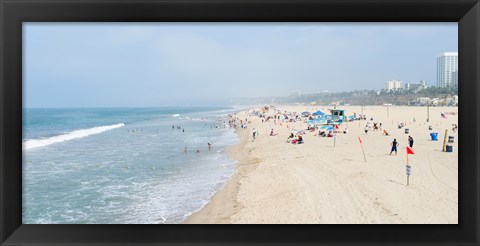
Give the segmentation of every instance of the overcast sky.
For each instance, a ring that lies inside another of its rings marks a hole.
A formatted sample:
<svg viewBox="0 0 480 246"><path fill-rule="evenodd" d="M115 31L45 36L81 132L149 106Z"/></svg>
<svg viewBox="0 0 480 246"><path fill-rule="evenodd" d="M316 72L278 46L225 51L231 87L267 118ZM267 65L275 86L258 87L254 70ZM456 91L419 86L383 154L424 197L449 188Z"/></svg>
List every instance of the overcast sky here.
<svg viewBox="0 0 480 246"><path fill-rule="evenodd" d="M265 96L283 96L295 91L310 93L326 90L334 92L362 89L382 89L389 78L415 83L425 79L429 85L436 85L436 68L435 57L437 53L458 50L458 23L360 24L345 23L251 24L197 24L179 23L117 24L25 23L24 29L24 104L28 107L119 107L209 105L215 100L236 97Z"/></svg>

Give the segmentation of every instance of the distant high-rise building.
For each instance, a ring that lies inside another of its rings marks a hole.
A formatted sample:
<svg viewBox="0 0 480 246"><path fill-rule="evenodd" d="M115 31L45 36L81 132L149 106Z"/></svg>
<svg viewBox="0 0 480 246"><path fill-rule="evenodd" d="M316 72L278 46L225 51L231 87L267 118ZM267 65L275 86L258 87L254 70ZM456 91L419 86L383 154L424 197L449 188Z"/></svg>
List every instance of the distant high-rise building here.
<svg viewBox="0 0 480 246"><path fill-rule="evenodd" d="M458 52L445 52L437 55L436 60L437 58L437 87L458 87Z"/></svg>
<svg viewBox="0 0 480 246"><path fill-rule="evenodd" d="M452 86L456 88L457 86L458 88L458 70L453 72L452 73Z"/></svg>
<svg viewBox="0 0 480 246"><path fill-rule="evenodd" d="M398 80L390 80L386 82L385 90L386 89L388 91L392 90L396 90L401 89L401 85L402 81Z"/></svg>

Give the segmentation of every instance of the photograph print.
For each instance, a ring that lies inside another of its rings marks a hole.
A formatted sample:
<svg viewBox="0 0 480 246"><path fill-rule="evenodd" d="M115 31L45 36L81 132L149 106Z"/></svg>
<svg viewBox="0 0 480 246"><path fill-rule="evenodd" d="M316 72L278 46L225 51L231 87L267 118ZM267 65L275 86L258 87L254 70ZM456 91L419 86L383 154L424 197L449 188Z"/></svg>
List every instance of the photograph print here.
<svg viewBox="0 0 480 246"><path fill-rule="evenodd" d="M458 89L462 82L458 78L458 26L456 22L432 23L96 23L69 23L23 22L22 224L458 224Z"/></svg>

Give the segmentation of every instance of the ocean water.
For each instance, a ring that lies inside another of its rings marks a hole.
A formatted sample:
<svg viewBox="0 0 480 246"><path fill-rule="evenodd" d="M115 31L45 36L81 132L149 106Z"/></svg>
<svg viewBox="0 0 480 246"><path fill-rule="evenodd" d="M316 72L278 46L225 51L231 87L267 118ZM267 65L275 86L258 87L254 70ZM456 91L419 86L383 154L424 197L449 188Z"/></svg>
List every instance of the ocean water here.
<svg viewBox="0 0 480 246"><path fill-rule="evenodd" d="M239 111L239 108L227 108L198 107L194 108L122 108L100 109L24 109L23 124L23 224L137 224L180 223L189 215L202 208L233 174L235 162L229 159L224 149L239 142L236 135L228 126L228 113ZM208 142L212 143L212 149L208 150ZM189 149L188 153L183 152L185 147ZM175 126L182 126L183 131ZM224 129L223 121L227 122Z"/></svg>

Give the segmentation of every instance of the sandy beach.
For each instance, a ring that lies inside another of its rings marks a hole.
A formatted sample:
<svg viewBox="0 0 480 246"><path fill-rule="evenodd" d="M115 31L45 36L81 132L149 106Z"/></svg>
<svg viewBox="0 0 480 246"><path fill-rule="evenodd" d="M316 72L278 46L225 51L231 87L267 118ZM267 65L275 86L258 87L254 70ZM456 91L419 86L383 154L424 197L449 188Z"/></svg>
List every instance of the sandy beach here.
<svg viewBox="0 0 480 246"><path fill-rule="evenodd" d="M303 136L305 143L297 145L285 142L292 129L307 129L307 124L301 121L290 123L276 121L262 122L261 118L254 116L248 117L246 111L238 113L236 117L250 121L246 129L235 128L241 142L228 150L231 159L237 160L236 172L221 191L216 193L210 203L187 219L185 223L212 223L233 224L254 223L375 224L458 224L458 137L456 133L452 152L442 152L445 130L452 134L452 124L458 124L458 107L430 107L429 112L430 122L426 122L427 114L427 107L375 106L364 106L363 113L367 116L367 120L348 122L339 126L339 131L348 128L348 133L339 133L334 137L323 137L315 136L318 132L307 132ZM330 106L287 106L277 105L276 109L289 112L297 112L321 110L327 114ZM409 162L412 170L408 187L406 172L406 148L410 134L414 139L414 155L409 155ZM389 132L390 136L383 135L383 131L374 131L372 127L367 134L363 131L371 117ZM337 108L346 110L346 115L360 114L362 110L360 106L341 106ZM390 155L390 144L395 137L399 144L397 155ZM433 127L433 132L438 132L438 141L431 141L429 126ZM258 129L259 135L253 141L252 128ZM401 129L396 126L402 121L406 126ZM279 135L269 136L271 128ZM366 161L358 137L361 138ZM446 113L446 119L441 117L441 112ZM409 128L409 133L405 135L405 128ZM273 115L271 108L268 114Z"/></svg>

